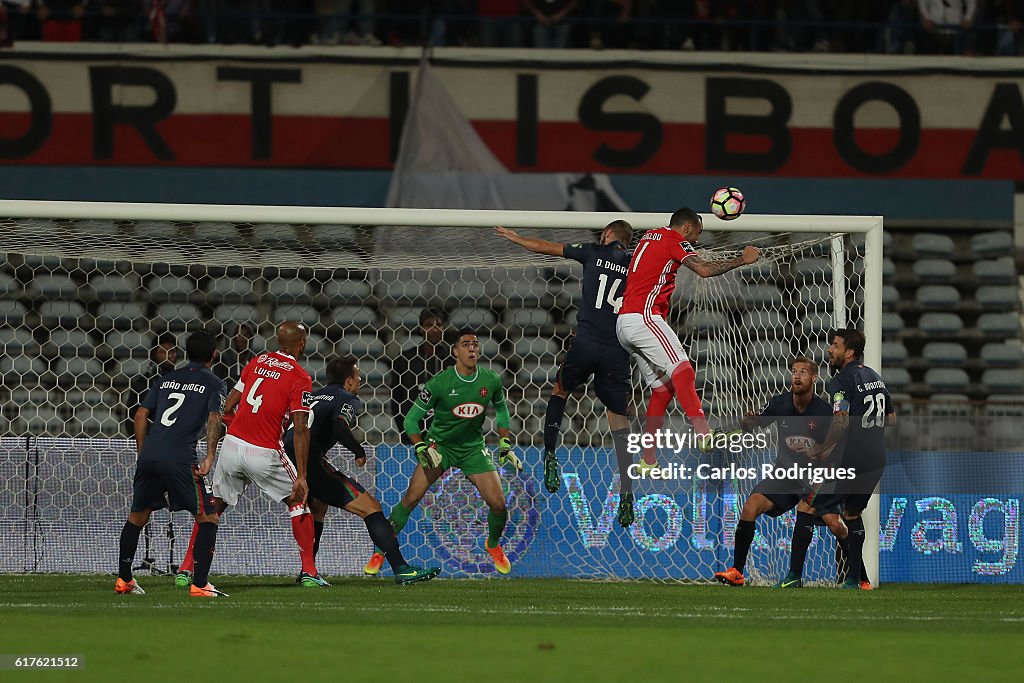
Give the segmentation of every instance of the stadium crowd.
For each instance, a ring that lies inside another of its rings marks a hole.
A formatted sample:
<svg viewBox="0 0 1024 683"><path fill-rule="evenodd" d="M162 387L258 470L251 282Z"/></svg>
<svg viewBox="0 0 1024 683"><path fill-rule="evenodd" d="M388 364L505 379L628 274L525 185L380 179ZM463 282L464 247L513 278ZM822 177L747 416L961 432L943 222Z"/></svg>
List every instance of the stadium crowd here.
<svg viewBox="0 0 1024 683"><path fill-rule="evenodd" d="M344 0L2 0L0 7L0 44L14 40L132 42L140 41L237 44L300 45L306 44L417 45L428 41L437 45L477 45L489 47L604 48L839 52L909 54L1020 55L1024 50L1024 0Z"/></svg>

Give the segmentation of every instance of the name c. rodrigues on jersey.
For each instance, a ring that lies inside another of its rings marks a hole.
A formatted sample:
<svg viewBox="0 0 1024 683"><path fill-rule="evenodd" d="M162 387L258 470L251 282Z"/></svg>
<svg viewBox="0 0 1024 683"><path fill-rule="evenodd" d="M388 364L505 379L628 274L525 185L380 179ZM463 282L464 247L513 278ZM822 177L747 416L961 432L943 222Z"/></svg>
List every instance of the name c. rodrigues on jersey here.
<svg viewBox="0 0 1024 683"><path fill-rule="evenodd" d="M450 410L453 416L463 419L470 419L479 416L484 412L485 408L482 404L473 402L457 404Z"/></svg>
<svg viewBox="0 0 1024 683"><path fill-rule="evenodd" d="M886 389L884 382L880 380L877 381L869 382L863 385L859 384L857 386L857 391L861 392L878 389Z"/></svg>
<svg viewBox="0 0 1024 683"><path fill-rule="evenodd" d="M174 380L166 380L160 383L160 388L164 389L180 391L190 391L200 393L200 394L205 393L206 389L205 385L193 383L181 384Z"/></svg>
<svg viewBox="0 0 1024 683"><path fill-rule="evenodd" d="M597 267L599 267L614 271L624 275L628 274L628 266L618 264L601 259L597 259L596 262Z"/></svg>

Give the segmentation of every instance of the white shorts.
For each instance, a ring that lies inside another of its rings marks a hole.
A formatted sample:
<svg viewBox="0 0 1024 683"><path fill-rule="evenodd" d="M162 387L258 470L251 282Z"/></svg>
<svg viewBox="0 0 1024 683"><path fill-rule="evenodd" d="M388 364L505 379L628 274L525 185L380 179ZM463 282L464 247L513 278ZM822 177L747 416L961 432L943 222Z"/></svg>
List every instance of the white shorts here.
<svg viewBox="0 0 1024 683"><path fill-rule="evenodd" d="M239 497L250 482L255 483L260 490L276 502L284 501L291 496L293 483L297 477L296 469L283 450L272 449L254 445L230 435L226 435L222 444L213 477L213 494L229 505L235 505Z"/></svg>
<svg viewBox="0 0 1024 683"><path fill-rule="evenodd" d="M633 355L645 383L651 388L669 382L672 371L681 363L689 360L677 335L661 316L636 313L619 314L616 323L616 333L621 346ZM657 375L658 370L665 374L665 379L659 379Z"/></svg>

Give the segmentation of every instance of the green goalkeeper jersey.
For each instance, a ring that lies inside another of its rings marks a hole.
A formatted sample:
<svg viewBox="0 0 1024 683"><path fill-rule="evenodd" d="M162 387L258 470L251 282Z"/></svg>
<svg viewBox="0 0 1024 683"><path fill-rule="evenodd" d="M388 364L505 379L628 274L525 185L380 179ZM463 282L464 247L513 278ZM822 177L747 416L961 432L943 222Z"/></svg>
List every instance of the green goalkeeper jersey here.
<svg viewBox="0 0 1024 683"><path fill-rule="evenodd" d="M453 366L428 380L405 420L404 424L407 434L419 433L420 419L430 410L435 411L426 438L449 450L463 452L480 451L484 446L483 429L487 403L495 405L497 428L509 428L509 416L504 389L498 374L490 370L478 367L474 374L461 377Z"/></svg>

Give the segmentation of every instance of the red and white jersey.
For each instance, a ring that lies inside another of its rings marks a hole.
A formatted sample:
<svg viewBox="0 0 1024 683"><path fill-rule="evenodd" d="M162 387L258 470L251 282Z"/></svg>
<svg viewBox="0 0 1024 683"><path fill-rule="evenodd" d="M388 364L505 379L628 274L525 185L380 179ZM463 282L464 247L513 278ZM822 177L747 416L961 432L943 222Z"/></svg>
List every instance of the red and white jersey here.
<svg viewBox="0 0 1024 683"><path fill-rule="evenodd" d="M678 232L668 227L649 230L642 237L632 257L628 271L625 291L619 314L636 313L666 316L669 309L669 300L674 290L677 271L683 260L698 253L690 243L682 239Z"/></svg>
<svg viewBox="0 0 1024 683"><path fill-rule="evenodd" d="M257 355L246 365L234 389L242 394L234 417L228 430L228 434L255 446L283 450L283 434L294 412L310 412L312 382L309 375L292 356L279 351Z"/></svg>

